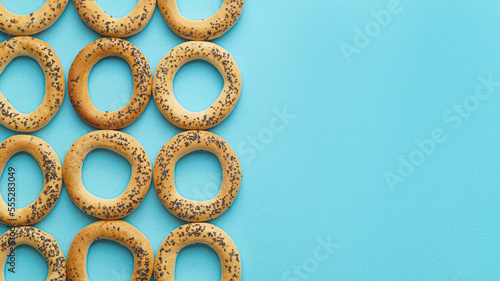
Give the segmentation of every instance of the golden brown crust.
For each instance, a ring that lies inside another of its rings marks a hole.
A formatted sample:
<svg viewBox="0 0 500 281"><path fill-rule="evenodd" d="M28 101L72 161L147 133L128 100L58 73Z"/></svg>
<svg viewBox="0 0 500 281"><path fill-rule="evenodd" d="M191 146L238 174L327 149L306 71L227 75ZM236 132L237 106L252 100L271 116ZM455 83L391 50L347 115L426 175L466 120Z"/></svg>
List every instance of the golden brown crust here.
<svg viewBox="0 0 500 281"><path fill-rule="evenodd" d="M47 281L66 281L66 260L63 252L54 237L47 233L37 228L24 226L26 227L14 227L5 233L0 238L0 280L5 280L4 271L7 258L11 251L11 250L20 245L28 245L39 251L45 258L48 264L48 272Z"/></svg>
<svg viewBox="0 0 500 281"><path fill-rule="evenodd" d="M178 134L163 146L156 159L154 169L154 184L158 196L166 208L173 214L181 219L192 222L198 222L210 220L216 218L228 209L234 201L239 191L242 176L240 164L236 155L230 146L220 137L212 133L204 131L189 131ZM222 184L220 190L214 199L206 201L196 201L183 198L177 191L175 187L174 175L176 162L185 155L195 150L203 150L211 152L215 154L221 163L223 175Z"/></svg>
<svg viewBox="0 0 500 281"><path fill-rule="evenodd" d="M219 257L221 265L221 281L237 281L241 280L241 259L238 249L229 235L219 228L213 225L204 223L194 223L185 225L178 228L173 231L166 237L157 253L154 269L154 279L157 281L174 281L175 266L177 257L180 251L185 247L189 245L202 243L207 245L215 250Z"/></svg>
<svg viewBox="0 0 500 281"><path fill-rule="evenodd" d="M70 70L68 80L68 87L70 99L74 108L81 118L94 127L101 129L120 129L129 125L133 122L142 114L150 100L152 88L152 71L146 58L140 50L131 43L125 40L116 38L101 38L89 44L78 54L73 63ZM132 71L133 77L133 94L127 105L120 109L112 112L104 112L97 109L93 104L90 97L88 89L88 81L90 73L95 64L101 60L110 56L117 56L123 58L129 65Z"/></svg>
<svg viewBox="0 0 500 281"><path fill-rule="evenodd" d="M102 239L106 239L115 241L127 247L132 253L134 257L134 270L131 281L150 281L154 268L154 257L153 250L149 241L140 231L125 221L99 221L89 225L81 230L75 237L70 247L67 264L67 275L69 281L89 281L87 274L87 256L89 248L94 241Z"/></svg>
<svg viewBox="0 0 500 281"><path fill-rule="evenodd" d="M114 18L101 9L95 0L72 0L81 19L89 26L97 32L104 36L113 37L127 37L136 34L146 27L154 12L156 5L156 0L139 0L134 9L127 15L121 18Z"/></svg>
<svg viewBox="0 0 500 281"><path fill-rule="evenodd" d="M5 224L18 226L23 225L31 225L36 223L43 219L52 209L58 200L60 195L63 183L61 164L55 151L46 142L39 138L27 135L17 135L11 137L0 143L0 176L3 171L8 160L14 155L19 152L26 152L33 156L41 168L44 178L44 183L42 191L36 200L27 207L20 209L16 209L14 213L10 212L7 205L0 195L0 222Z"/></svg>
<svg viewBox="0 0 500 281"><path fill-rule="evenodd" d="M229 30L238 20L242 12L244 4L244 0L224 0L220 9L213 15L207 19L199 20L191 20L182 16L177 5L177 0L158 0L158 6L168 26L178 35L187 39L194 40L210 40L219 37Z"/></svg>
<svg viewBox="0 0 500 281"><path fill-rule="evenodd" d="M38 10L26 15L21 15L15 14L9 11L0 3L0 30L11 35L32 35L40 32L48 28L57 21L57 20L61 15L68 4L68 0L47 0L43 6Z"/></svg>
<svg viewBox="0 0 500 281"><path fill-rule="evenodd" d="M152 178L152 167L148 156L145 150L137 140L131 136L122 132L102 130L89 133L77 140L71 147L67 153L64 162L63 172L64 180L69 196L80 209L87 214L102 219L120 219L128 215L140 205L147 193L151 184ZM130 162L132 169L132 174L127 187L123 193L114 199L106 199L100 198L92 194L83 186L82 177L82 166L86 156L93 150L98 148L103 148L111 150L123 156Z"/></svg>
<svg viewBox="0 0 500 281"><path fill-rule="evenodd" d="M236 105L240 95L242 87L242 80L240 71L234 59L228 52L218 45L208 42L187 42L179 45L172 49L162 60L157 67L154 79L154 98L158 108L165 117L175 125L183 129L196 130L201 130L208 129L215 126L224 120L232 111ZM199 112L191 112L182 107L177 100L173 92L173 80L178 70L186 63L198 59L202 59L214 65L220 72L224 81L224 86L222 92L214 103L208 108Z"/></svg>
<svg viewBox="0 0 500 281"><path fill-rule="evenodd" d="M4 95L0 93L0 123L11 130L22 132L32 132L38 130L47 125L59 110L63 102L65 94L65 79L61 63L54 50L48 44L41 40L31 37L15 37L3 42L0 46L0 75L11 61L20 56L28 56L34 59L38 62L44 73L45 77L45 94L42 102L38 108L29 114L24 114L15 109L9 102Z"/></svg>

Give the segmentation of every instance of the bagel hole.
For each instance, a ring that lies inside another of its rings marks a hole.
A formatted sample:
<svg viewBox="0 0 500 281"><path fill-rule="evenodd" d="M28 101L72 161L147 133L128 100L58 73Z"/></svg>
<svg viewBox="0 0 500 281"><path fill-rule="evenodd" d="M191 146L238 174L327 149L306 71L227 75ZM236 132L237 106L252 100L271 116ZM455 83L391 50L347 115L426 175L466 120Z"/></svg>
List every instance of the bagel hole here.
<svg viewBox="0 0 500 281"><path fill-rule="evenodd" d="M222 76L217 69L209 62L199 59L187 63L179 69L175 76L173 85L175 96L179 103L186 109L193 112L199 112L204 110L214 103L222 91L224 84Z"/></svg>
<svg viewBox="0 0 500 281"><path fill-rule="evenodd" d="M20 209L26 207L35 201L42 191L44 183L43 173L37 161L29 154L25 152L20 152L16 154L7 162L0 178L0 192L4 201L6 204L13 203L16 209ZM14 172L9 172L10 167L14 168ZM14 183L14 185L10 184L8 183ZM9 187L11 188L9 192Z"/></svg>
<svg viewBox="0 0 500 281"><path fill-rule="evenodd" d="M124 192L131 177L131 165L125 157L113 151L105 149L97 149L90 152L85 159L82 171L82 178L85 188L92 194L98 197L106 199L112 199L117 197Z"/></svg>
<svg viewBox="0 0 500 281"><path fill-rule="evenodd" d="M93 68L90 75L88 85L91 101L98 110L111 112L121 109L128 103L132 96L133 92L133 77L131 69L127 62L120 57L113 56L102 59Z"/></svg>
<svg viewBox="0 0 500 281"><path fill-rule="evenodd" d="M179 254L177 259L175 273L175 281L188 281L192 280L203 281L208 281L221 280L221 268L220 261L216 252L208 246L203 244L195 244L183 248Z"/></svg>
<svg viewBox="0 0 500 281"><path fill-rule="evenodd" d="M6 262L4 272L5 280L9 281L20 280L44 280L47 278L49 270L48 265L43 255L34 248L30 246L26 245L20 245L14 249L13 253L9 253L12 257L8 257ZM13 263L10 263L11 259Z"/></svg>
<svg viewBox="0 0 500 281"><path fill-rule="evenodd" d="M17 0L1 0L1 3L6 9L12 13L20 15L26 15L36 11L43 7L44 3L45 5L46 0L25 0L21 1Z"/></svg>
<svg viewBox="0 0 500 281"><path fill-rule="evenodd" d="M21 56L14 59L5 69L0 76L0 90L7 100L8 99L12 106L20 112L26 114L30 113L37 109L40 105L42 103L45 92L45 76L38 62L32 58L27 56Z"/></svg>
<svg viewBox="0 0 500 281"><path fill-rule="evenodd" d="M130 13L135 7L138 3L138 0L122 0L118 2L117 1L101 0L96 0L95 2L100 6L102 10L106 12L109 15L114 18L120 18L124 17Z"/></svg>
<svg viewBox="0 0 500 281"><path fill-rule="evenodd" d="M95 281L112 281L131 280L134 269L134 258L130 250L126 247L113 240L98 240L91 245L88 253L87 262L87 274L90 280Z"/></svg>
<svg viewBox="0 0 500 281"><path fill-rule="evenodd" d="M222 170L221 165L217 157L213 153L205 151L194 151L182 157L176 164L174 177L176 188L180 195L185 198L197 201L205 201L214 198L218 193L220 189L222 181Z"/></svg>
<svg viewBox="0 0 500 281"><path fill-rule="evenodd" d="M201 20L206 19L210 17L216 13L222 6L224 0L177 0L179 11L183 17L193 20Z"/></svg>

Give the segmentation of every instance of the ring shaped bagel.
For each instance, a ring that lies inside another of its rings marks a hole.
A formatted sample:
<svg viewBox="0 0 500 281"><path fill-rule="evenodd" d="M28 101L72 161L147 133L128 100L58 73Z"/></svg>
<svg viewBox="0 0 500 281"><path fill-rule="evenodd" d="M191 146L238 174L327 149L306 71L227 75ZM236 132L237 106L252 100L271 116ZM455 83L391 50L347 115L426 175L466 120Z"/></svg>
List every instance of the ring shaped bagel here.
<svg viewBox="0 0 500 281"><path fill-rule="evenodd" d="M89 133L77 140L70 148L66 155L63 166L63 175L65 184L70 197L77 206L85 213L101 219L120 219L128 215L140 205L148 191L152 180L152 167L148 156L145 150L137 140L131 136L121 132L103 130ZM104 148L115 152L126 158L131 163L132 174L128 185L123 193L114 199L106 199L100 198L90 193L84 186L82 180L82 171L83 163L88 153L99 148Z"/></svg>
<svg viewBox="0 0 500 281"><path fill-rule="evenodd" d="M24 15L18 15L7 10L0 1L0 30L11 35L32 35L40 32L48 28L57 21L57 20L61 15L68 4L68 0L46 0L45 4L37 11Z"/></svg>
<svg viewBox="0 0 500 281"><path fill-rule="evenodd" d="M156 0L138 0L138 2L134 9L127 15L121 18L114 18L108 14L99 6L95 0L72 0L80 17L86 24L97 32L104 36L111 37L127 37L135 34L144 29L150 20L156 8ZM119 5L121 1L119 0L115 0L116 4Z"/></svg>
<svg viewBox="0 0 500 281"><path fill-rule="evenodd" d="M159 64L156 71L154 81L154 98L157 105L162 114L171 122L180 128L192 130L199 129L204 130L215 126L224 120L232 111L236 105L240 95L242 87L242 80L240 71L234 59L226 50L215 44L208 42L199 42L187 42L179 45L171 50L162 60ZM202 59L214 65L218 70L222 76L224 83L223 90L215 102L208 108L199 112L191 112L182 107L177 100L173 92L173 84L174 78L178 70L186 63L198 59Z"/></svg>
<svg viewBox="0 0 500 281"><path fill-rule="evenodd" d="M241 280L241 261L238 249L229 235L219 228L213 225L204 223L194 223L181 226L170 233L163 242L158 251L155 262L154 277L155 281L174 281L175 266L177 257L180 251L185 247L194 244L206 244L215 250L219 257L221 265L221 281L237 281Z"/></svg>
<svg viewBox="0 0 500 281"><path fill-rule="evenodd" d="M0 175L4 172L11 172L9 171L4 171L5 165L12 156L20 152L26 152L33 156L42 170L44 180L44 184L41 192L37 199L28 206L21 209L16 209L13 213L0 195L0 222L9 225L18 226L35 224L40 221L52 210L59 198L63 183L63 175L61 165L58 156L51 146L41 139L33 136L25 135L15 135L3 141L0 145Z"/></svg>
<svg viewBox="0 0 500 281"><path fill-rule="evenodd" d="M220 9L213 15L207 19L199 20L193 20L183 17L178 9L177 0L158 0L158 6L168 26L178 35L187 39L194 40L210 40L219 37L229 30L238 20L242 12L244 4L244 0L224 0Z"/></svg>
<svg viewBox="0 0 500 281"><path fill-rule="evenodd" d="M94 127L101 129L120 129L129 125L137 119L146 108L151 96L152 86L152 73L148 61L141 51L131 43L125 40L116 38L101 38L89 44L78 54L73 63L69 72L68 85L70 99L74 108L81 118ZM112 112L98 110L94 105L91 100L88 88L88 81L92 68L101 60L110 56L115 56L123 58L129 65L132 71L133 77L133 93L131 98L123 108Z"/></svg>
<svg viewBox="0 0 500 281"><path fill-rule="evenodd" d="M91 43L81 50L71 66L69 73L68 84L69 96L73 107L81 118L91 125L97 128L111 130L124 128L139 118L146 108L151 97L152 79L152 74L151 69L147 60L143 53L131 43L125 40L117 38L101 38ZM134 90L132 96L126 105L121 109L111 112L98 110L93 104L89 94L88 83L90 72L94 66L101 60L110 56L115 56L123 58L130 66L134 80Z"/></svg>
<svg viewBox="0 0 500 281"><path fill-rule="evenodd" d="M116 241L129 249L132 253L134 257L134 270L131 281L140 281L151 280L154 268L154 256L152 246L146 237L137 229L125 221L98 221L87 226L77 233L71 245L68 253L67 270L68 281L89 281L87 274L87 257L90 246L94 241L104 239Z"/></svg>
<svg viewBox="0 0 500 281"><path fill-rule="evenodd" d="M179 218L191 222L198 222L210 220L216 218L228 209L234 201L239 191L242 175L239 161L235 153L226 141L214 134L206 131L187 131L177 135L164 145L156 158L154 170L154 183L158 197L169 211ZM211 152L216 155L221 164L223 175L221 188L218 193L214 198L207 201L196 201L184 198L176 191L174 175L176 162L185 155L196 150L202 150Z"/></svg>
<svg viewBox="0 0 500 281"><path fill-rule="evenodd" d="M9 102L4 95L0 93L0 123L11 130L22 132L33 132L47 125L59 110L63 102L65 93L65 79L61 63L54 50L48 44L41 40L31 37L15 37L3 42L0 46L0 74L4 71L8 64L18 57L23 56L28 56L34 59L38 62L44 73L45 79L45 94L41 104L37 109L28 114L24 114L15 109Z"/></svg>
<svg viewBox="0 0 500 281"><path fill-rule="evenodd" d="M5 281L5 274L4 276L5 265L9 254L19 245L28 245L39 251L46 260L48 264L48 275L46 279L48 281L66 281L66 260L63 252L54 237L47 233L37 228L26 226L21 227L14 227L9 230L0 237L0 280Z"/></svg>

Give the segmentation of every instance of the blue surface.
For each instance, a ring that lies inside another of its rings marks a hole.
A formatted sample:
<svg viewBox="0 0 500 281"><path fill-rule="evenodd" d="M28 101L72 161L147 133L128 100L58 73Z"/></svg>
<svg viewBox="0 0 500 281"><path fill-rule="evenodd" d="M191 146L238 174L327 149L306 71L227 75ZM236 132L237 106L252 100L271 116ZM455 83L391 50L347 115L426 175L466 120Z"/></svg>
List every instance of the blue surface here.
<svg viewBox="0 0 500 281"><path fill-rule="evenodd" d="M499 193L500 85L496 85L489 97L474 104L475 89L487 94L478 77L500 81L499 25L500 1L399 1L383 0L361 1L275 1L247 1L242 17L232 30L214 42L224 47L234 56L242 72L244 87L240 101L231 116L211 131L223 137L236 151L242 164L244 177L240 194L230 210L212 222L229 233L239 248L243 263L243 280L487 280L500 280L500 222ZM43 96L43 75L34 61L20 57L0 75L0 89L19 110L29 112L39 105ZM121 59L112 58L101 62L94 69L90 82L91 97L99 109L112 110L124 105L131 94L132 82L128 67ZM182 105L192 110L205 109L218 95L223 82L215 69L205 63L194 62L179 70L174 91ZM52 28L35 36L50 44L60 57L66 75L75 56L83 47L101 36L82 23L71 2L60 19ZM125 189L131 170L121 156L105 151L95 151L85 162L83 180L92 193L110 199ZM220 164L208 153L196 153L182 159L176 169L176 178L181 194L194 199L207 199L216 194L220 180ZM98 242L90 248L88 272L92 280L130 280L133 260L127 249L113 242ZM155 251L170 231L183 224L163 207L152 187L141 206L126 219L148 237ZM79 211L63 189L59 202L48 216L35 226L56 236L66 255L73 237L80 229L97 220ZM62 159L74 140L94 129L78 118L67 97L60 111L48 126L33 134L46 140ZM181 131L165 120L152 101L140 119L123 130L141 141L153 162L162 145ZM144 52L153 69L170 49L184 41L169 30L158 10L144 31L128 39ZM220 270L216 253L206 246L193 246L181 251L176 270L176 281L220 279ZM28 154L18 154L6 165L16 167L20 205L28 205L41 190L42 180L40 169ZM7 274L7 280L43 280L48 271L42 257L27 246L18 251L17 274ZM181 12L191 18L204 18L216 11L222 1L178 0ZM137 0L98 0L99 4L114 16L122 16L132 9ZM43 0L1 0L13 12L27 13L43 5ZM431 139L436 129L441 142L424 154L415 142ZM276 113L285 111L295 117L276 123ZM397 172L410 156L417 167ZM453 107L465 102L470 110L461 116ZM16 134L0 126L0 140ZM364 41L357 28L364 30L367 26L372 37ZM6 196L6 176L2 175L0 182L2 196ZM374 15L379 15L383 27L374 23ZM350 48L352 54L345 55L342 48ZM329 251L319 247L329 241ZM385 181L389 174L396 183ZM1 41L10 37L0 33Z"/></svg>

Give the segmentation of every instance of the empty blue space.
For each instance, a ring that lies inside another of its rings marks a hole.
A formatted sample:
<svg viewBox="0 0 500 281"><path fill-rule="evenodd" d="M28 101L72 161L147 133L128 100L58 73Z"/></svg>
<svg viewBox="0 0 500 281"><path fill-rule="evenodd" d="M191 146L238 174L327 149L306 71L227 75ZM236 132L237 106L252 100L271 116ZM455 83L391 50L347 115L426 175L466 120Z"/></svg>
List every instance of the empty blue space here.
<svg viewBox="0 0 500 281"><path fill-rule="evenodd" d="M187 281L195 279L201 281L220 280L221 276L221 268L218 256L217 256L216 252L209 247L203 244L197 244L195 245L187 246L179 253L176 265L175 275L175 279L181 281Z"/></svg>
<svg viewBox="0 0 500 281"><path fill-rule="evenodd" d="M110 112L119 110L126 105L132 96L134 90L133 77L130 67L124 59L117 57L107 57L96 64L93 68L89 77L88 89L92 102L97 109L101 111L108 111Z"/></svg>
<svg viewBox="0 0 500 281"><path fill-rule="evenodd" d="M182 66L177 73L174 79L174 94L180 105L192 112L198 112L207 109L219 97L224 85L223 79L217 69L211 64L203 60L194 60Z"/></svg>
<svg viewBox="0 0 500 281"><path fill-rule="evenodd" d="M134 9L138 2L138 0L123 0L119 2L119 6L116 2L105 0L97 0L95 1L101 8L101 9L111 16L115 18L121 18L125 16L131 12Z"/></svg>
<svg viewBox="0 0 500 281"><path fill-rule="evenodd" d="M189 19L194 20L201 20L206 19L210 17L214 14L221 8L223 1L221 0L178 0L177 3L179 11L181 15Z"/></svg>
<svg viewBox="0 0 500 281"><path fill-rule="evenodd" d="M131 166L127 159L113 151L105 149L97 149L90 152L85 159L82 171L82 181L87 190L94 195L99 197L109 199L116 198L124 192L128 184L131 177Z"/></svg>
<svg viewBox="0 0 500 281"><path fill-rule="evenodd" d="M37 61L27 56L20 56L13 60L5 69L0 76L0 91L19 112L26 114L32 112L38 108L42 101L44 96L45 90L44 74Z"/></svg>
<svg viewBox="0 0 500 281"><path fill-rule="evenodd" d="M134 261L134 257L128 248L114 241L106 240L99 240L92 244L89 249L87 261L87 274L90 280L103 281L107 280L112 281L129 280L132 278Z"/></svg>
<svg viewBox="0 0 500 281"><path fill-rule="evenodd" d="M220 163L217 157L212 153L204 151L195 151L184 156L177 162L174 175L176 188L178 190L179 194L186 198L199 201L203 201L211 199L215 197L219 191L222 180L222 171Z"/></svg>

